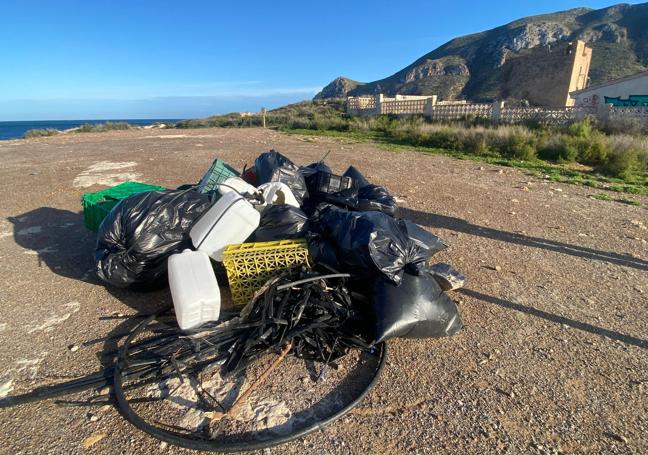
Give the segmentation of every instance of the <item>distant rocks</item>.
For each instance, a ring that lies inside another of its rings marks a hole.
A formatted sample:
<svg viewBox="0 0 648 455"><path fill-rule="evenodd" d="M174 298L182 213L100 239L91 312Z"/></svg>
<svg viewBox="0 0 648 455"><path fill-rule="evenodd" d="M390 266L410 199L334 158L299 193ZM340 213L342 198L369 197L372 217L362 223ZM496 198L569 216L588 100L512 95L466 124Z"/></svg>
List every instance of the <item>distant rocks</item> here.
<svg viewBox="0 0 648 455"><path fill-rule="evenodd" d="M349 92L365 84L343 77L338 77L323 88L313 99L317 100L335 98L345 98Z"/></svg>
<svg viewBox="0 0 648 455"><path fill-rule="evenodd" d="M465 63L460 59L437 59L435 60L427 60L423 63L414 67L407 72L404 79L404 82L411 82L422 79L435 76L469 76L470 74L469 70Z"/></svg>

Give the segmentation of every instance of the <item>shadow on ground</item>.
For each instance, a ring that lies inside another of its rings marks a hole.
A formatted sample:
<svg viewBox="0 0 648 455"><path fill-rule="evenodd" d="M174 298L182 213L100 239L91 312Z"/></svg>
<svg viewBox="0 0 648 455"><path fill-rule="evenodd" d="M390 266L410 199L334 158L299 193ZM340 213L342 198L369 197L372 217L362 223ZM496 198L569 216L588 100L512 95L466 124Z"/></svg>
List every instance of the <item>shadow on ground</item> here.
<svg viewBox="0 0 648 455"><path fill-rule="evenodd" d="M608 252L566 243L499 230L472 224L462 219L403 208L400 213L404 218L408 218L417 223L432 228L441 228L510 243L547 250L583 258L601 261L642 270L648 270L648 262L638 258L613 252Z"/></svg>
<svg viewBox="0 0 648 455"><path fill-rule="evenodd" d="M49 207L42 207L7 219L13 224L13 237L16 243L22 247L31 251L38 256L39 266L45 266L58 275L77 280L86 280L89 276L89 272L93 266L92 253L94 249L95 234L84 227L82 215L72 211Z"/></svg>
<svg viewBox="0 0 648 455"><path fill-rule="evenodd" d="M38 256L39 266L46 266L55 274L75 280L103 286L95 272L93 255L96 241L96 234L84 226L82 213L50 207L42 207L7 219L13 224L13 236L17 244ZM137 291L106 286L106 290L120 301L140 313L149 314L169 305L171 301L169 289L165 286L148 291Z"/></svg>
<svg viewBox="0 0 648 455"><path fill-rule="evenodd" d="M602 336L641 348L648 349L648 340L643 339L624 334L620 332L604 328L551 313L528 306L506 300L488 295L469 289L465 288L457 291L467 296L508 309L514 310L550 321L559 324L563 324L572 328Z"/></svg>

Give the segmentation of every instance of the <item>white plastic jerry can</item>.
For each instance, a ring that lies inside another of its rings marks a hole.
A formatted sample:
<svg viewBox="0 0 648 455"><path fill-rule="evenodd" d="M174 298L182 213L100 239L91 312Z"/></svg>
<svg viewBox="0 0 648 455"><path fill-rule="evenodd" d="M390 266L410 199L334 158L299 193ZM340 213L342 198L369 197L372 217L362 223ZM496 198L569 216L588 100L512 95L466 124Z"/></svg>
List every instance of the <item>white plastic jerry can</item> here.
<svg viewBox="0 0 648 455"><path fill-rule="evenodd" d="M190 231L190 237L195 248L206 253L213 259L219 262L223 261L223 252L226 246L243 242L259 227L260 213L247 200L235 192L228 192L221 197L194 225Z"/></svg>
<svg viewBox="0 0 648 455"><path fill-rule="evenodd" d="M264 202L263 206L257 206L257 209L276 204L287 204L299 208L300 206L291 189L285 183L279 182L269 182L259 186L258 190L262 192Z"/></svg>
<svg viewBox="0 0 648 455"><path fill-rule="evenodd" d="M224 195L230 192L238 193L245 196L246 195L253 196L259 192L256 187L248 183L240 177L230 177L224 181L218 186L218 190L221 195Z"/></svg>
<svg viewBox="0 0 648 455"><path fill-rule="evenodd" d="M200 251L185 250L184 252L172 255L168 258L168 278L176 316L179 327L183 330L194 329L210 321L215 321L219 318L221 302L219 287L208 255Z"/></svg>

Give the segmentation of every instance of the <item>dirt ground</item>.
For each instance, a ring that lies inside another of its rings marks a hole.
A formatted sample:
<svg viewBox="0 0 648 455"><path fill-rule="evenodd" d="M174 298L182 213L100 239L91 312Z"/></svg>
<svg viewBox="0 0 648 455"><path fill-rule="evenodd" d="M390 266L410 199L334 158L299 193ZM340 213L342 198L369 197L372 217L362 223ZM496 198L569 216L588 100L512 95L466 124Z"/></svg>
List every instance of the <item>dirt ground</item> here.
<svg viewBox="0 0 648 455"><path fill-rule="evenodd" d="M451 246L434 259L451 263L469 278L465 290L451 294L459 304L466 329L448 339L392 340L387 368L377 386L355 412L319 432L266 453L648 453L648 197L638 197L641 207L590 198L595 190L543 181L516 170L412 152L390 152L368 143L290 135L259 129L203 129L182 131L142 130L0 142L0 395L13 394L99 370L104 336L115 332L123 321L110 315L148 311L169 300L169 293L141 294L104 288L92 275L93 234L83 228L80 203L81 194L130 179L171 187L197 181L216 156L241 169L263 151L275 147L301 165L317 160L330 151L327 161L336 172L354 164L373 182L384 185L401 200L404 215L445 239ZM86 407L62 407L49 400L0 410L0 453L190 453L160 442L135 429L110 405L95 410L91 421ZM87 450L82 444L92 435L104 436Z"/></svg>

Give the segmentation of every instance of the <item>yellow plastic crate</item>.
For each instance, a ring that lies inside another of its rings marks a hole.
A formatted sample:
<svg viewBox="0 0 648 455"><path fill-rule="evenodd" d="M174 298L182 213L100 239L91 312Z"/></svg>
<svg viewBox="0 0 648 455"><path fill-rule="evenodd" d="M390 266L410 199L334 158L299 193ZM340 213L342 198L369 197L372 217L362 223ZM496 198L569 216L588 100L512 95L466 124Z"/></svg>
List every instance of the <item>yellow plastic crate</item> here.
<svg viewBox="0 0 648 455"><path fill-rule="evenodd" d="M254 294L258 290L271 278L286 269L301 264L309 265L309 259L307 243L305 239L266 242L248 243L230 245L225 249L223 263L226 270L234 305L244 305L248 303Z"/></svg>

